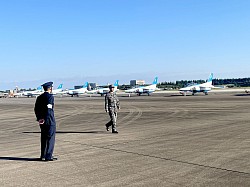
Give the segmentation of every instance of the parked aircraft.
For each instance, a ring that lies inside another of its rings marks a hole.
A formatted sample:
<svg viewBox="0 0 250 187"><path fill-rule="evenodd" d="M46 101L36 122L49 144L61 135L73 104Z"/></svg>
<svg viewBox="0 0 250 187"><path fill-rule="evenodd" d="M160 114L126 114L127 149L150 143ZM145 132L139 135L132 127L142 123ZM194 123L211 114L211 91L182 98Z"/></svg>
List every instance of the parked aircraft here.
<svg viewBox="0 0 250 187"><path fill-rule="evenodd" d="M23 92L16 92L18 93L13 93L12 97L13 96L14 97L18 97L16 98L23 96Z"/></svg>
<svg viewBox="0 0 250 187"><path fill-rule="evenodd" d="M20 92L18 87L17 85L13 91L11 89L10 92L9 97L19 97L23 96L23 92Z"/></svg>
<svg viewBox="0 0 250 187"><path fill-rule="evenodd" d="M76 89L72 89L68 90L67 94L73 97L73 96L77 96L78 98L78 96L87 92L88 82L86 82L83 86L82 88Z"/></svg>
<svg viewBox="0 0 250 187"><path fill-rule="evenodd" d="M125 93L128 93L130 97L131 92L132 93L136 93L140 96L141 94L145 94L149 95L154 92L155 92L157 83L158 81L158 77L155 77L155 78L152 84L147 86L142 86L137 88L133 88L131 89L125 90Z"/></svg>
<svg viewBox="0 0 250 187"><path fill-rule="evenodd" d="M93 89L95 90L89 90L88 89L87 94L97 94L97 89Z"/></svg>
<svg viewBox="0 0 250 187"><path fill-rule="evenodd" d="M99 89L88 91L86 92L89 94L100 94L102 96L107 93L109 92L109 88L97 88ZM117 90L119 80L116 80L114 84L114 92L118 91L118 88Z"/></svg>
<svg viewBox="0 0 250 187"><path fill-rule="evenodd" d="M63 91L63 84L60 84L57 89L53 89L52 92L53 95L61 94L65 93Z"/></svg>
<svg viewBox="0 0 250 187"><path fill-rule="evenodd" d="M7 98L9 94L5 92L0 92L0 98Z"/></svg>
<svg viewBox="0 0 250 187"><path fill-rule="evenodd" d="M37 87L37 89L33 91L25 91L21 94L24 96L31 97L36 97L42 94L43 93L42 88L42 86L38 86L40 87Z"/></svg>
<svg viewBox="0 0 250 187"><path fill-rule="evenodd" d="M212 84L213 77L213 73L211 73L207 81L208 82L206 82L202 84L196 84L192 85L179 89L180 93L185 96L186 96L187 92L191 92L192 94L193 95L198 92L202 92L206 95L208 95L208 91L211 91L211 88L215 88Z"/></svg>

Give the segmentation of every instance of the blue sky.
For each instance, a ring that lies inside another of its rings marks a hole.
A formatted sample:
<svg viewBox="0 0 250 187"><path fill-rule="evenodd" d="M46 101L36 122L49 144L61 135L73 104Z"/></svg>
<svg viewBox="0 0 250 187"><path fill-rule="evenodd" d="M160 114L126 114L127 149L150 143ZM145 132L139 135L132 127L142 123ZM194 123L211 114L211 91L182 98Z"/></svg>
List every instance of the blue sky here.
<svg viewBox="0 0 250 187"><path fill-rule="evenodd" d="M113 83L116 79L120 79L120 84L127 83L132 79L144 79L148 83L152 82L155 76L159 76L159 81L172 81L186 79L206 79L212 71L216 78L229 78L250 77L250 1L246 0L109 0L6 0L0 2L0 61L1 65L0 84L0 89L11 89L16 85L25 88L33 88L46 81L53 81L57 84L64 83L66 87L72 87L76 84L82 84L86 81L102 84Z"/></svg>

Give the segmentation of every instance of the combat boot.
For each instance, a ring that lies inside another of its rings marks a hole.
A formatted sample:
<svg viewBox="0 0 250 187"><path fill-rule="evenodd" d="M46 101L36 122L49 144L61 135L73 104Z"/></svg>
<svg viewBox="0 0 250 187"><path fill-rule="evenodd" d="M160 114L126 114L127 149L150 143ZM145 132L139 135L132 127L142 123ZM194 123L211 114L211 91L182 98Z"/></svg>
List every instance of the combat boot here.
<svg viewBox="0 0 250 187"><path fill-rule="evenodd" d="M112 133L117 133L119 132L115 129L112 129Z"/></svg>

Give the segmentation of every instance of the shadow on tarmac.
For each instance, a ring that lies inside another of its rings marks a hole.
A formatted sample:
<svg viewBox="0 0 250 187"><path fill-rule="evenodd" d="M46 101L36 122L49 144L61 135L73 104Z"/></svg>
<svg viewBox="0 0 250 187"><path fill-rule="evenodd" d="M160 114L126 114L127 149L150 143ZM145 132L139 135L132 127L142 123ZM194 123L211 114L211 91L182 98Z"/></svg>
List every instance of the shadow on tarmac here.
<svg viewBox="0 0 250 187"><path fill-rule="evenodd" d="M192 96L192 97L196 95L186 95L186 96L179 94L170 94L172 95L167 95L163 97L187 97Z"/></svg>
<svg viewBox="0 0 250 187"><path fill-rule="evenodd" d="M235 94L235 96L250 96L250 94L244 93L246 94Z"/></svg>
<svg viewBox="0 0 250 187"><path fill-rule="evenodd" d="M56 133L61 134L68 134L66 133L73 134L104 134L107 132L105 131L86 131L82 132L76 131L56 131ZM26 132L21 132L23 133L30 134L35 133L39 134L42 132L30 132L24 131Z"/></svg>
<svg viewBox="0 0 250 187"><path fill-rule="evenodd" d="M14 157L0 157L0 160L5 160L20 161L42 161L40 159L36 158L28 158Z"/></svg>

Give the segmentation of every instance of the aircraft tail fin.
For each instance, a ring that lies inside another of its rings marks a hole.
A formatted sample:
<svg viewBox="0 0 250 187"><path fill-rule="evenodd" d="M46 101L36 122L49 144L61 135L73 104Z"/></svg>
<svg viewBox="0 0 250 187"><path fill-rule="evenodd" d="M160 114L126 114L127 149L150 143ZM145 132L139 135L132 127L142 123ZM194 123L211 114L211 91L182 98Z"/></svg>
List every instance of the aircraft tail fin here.
<svg viewBox="0 0 250 187"><path fill-rule="evenodd" d="M64 84L60 84L57 89L62 89L63 85Z"/></svg>
<svg viewBox="0 0 250 187"><path fill-rule="evenodd" d="M85 82L84 86L82 87L84 88L88 87L88 82Z"/></svg>
<svg viewBox="0 0 250 187"><path fill-rule="evenodd" d="M213 78L213 73L211 73L207 81L208 82L212 82Z"/></svg>
<svg viewBox="0 0 250 187"><path fill-rule="evenodd" d="M119 86L118 85L119 80L116 80L116 82L114 84L115 87Z"/></svg>
<svg viewBox="0 0 250 187"><path fill-rule="evenodd" d="M152 84L155 85L158 83L158 77L155 77L155 78Z"/></svg>
<svg viewBox="0 0 250 187"><path fill-rule="evenodd" d="M37 90L42 90L42 86L38 86L40 87L37 87Z"/></svg>

